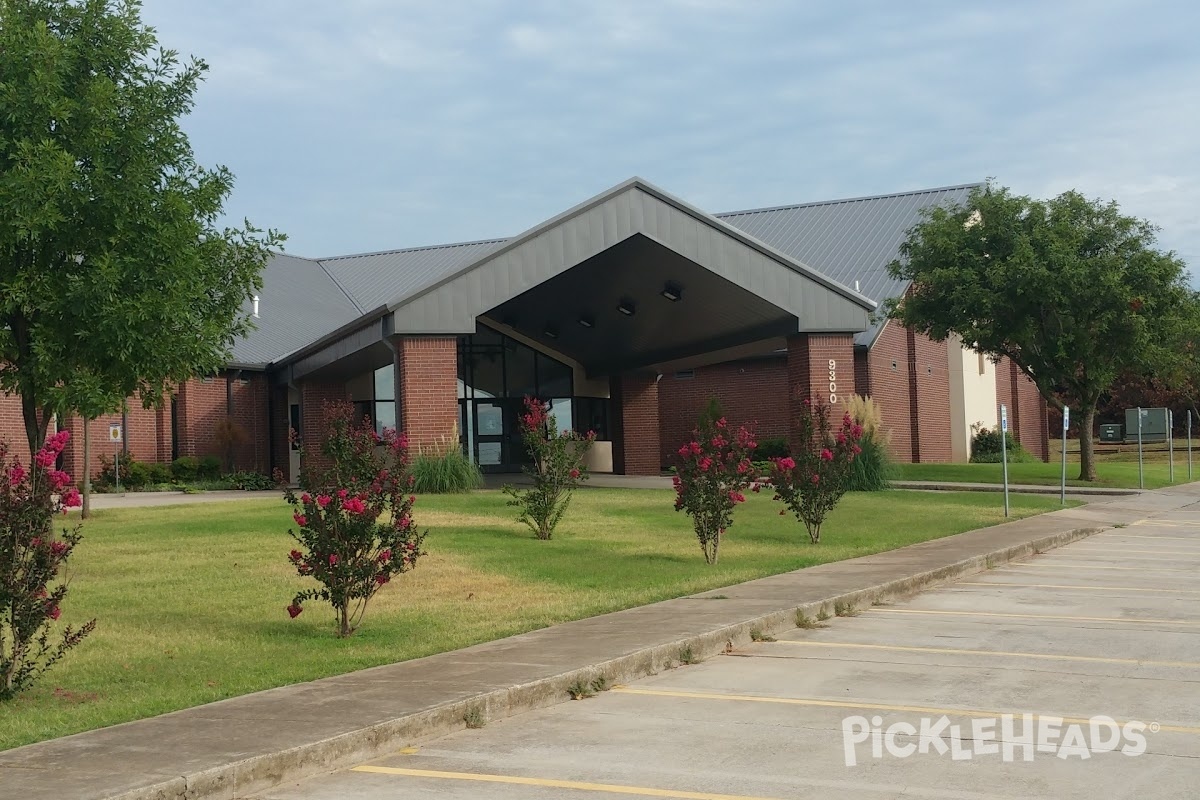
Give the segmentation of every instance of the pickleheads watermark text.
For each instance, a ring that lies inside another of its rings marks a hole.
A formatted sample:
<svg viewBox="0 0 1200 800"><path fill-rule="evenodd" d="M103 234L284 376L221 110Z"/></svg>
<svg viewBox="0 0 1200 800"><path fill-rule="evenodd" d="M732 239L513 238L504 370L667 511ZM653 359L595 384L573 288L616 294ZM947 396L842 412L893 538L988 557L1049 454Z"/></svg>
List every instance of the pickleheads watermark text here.
<svg viewBox="0 0 1200 800"><path fill-rule="evenodd" d="M954 723L947 716L922 718L917 725L902 720L884 727L882 717L849 716L842 721L843 744L846 766L856 766L861 758L882 759L886 757L902 758L930 754L949 757L957 761L996 756L1007 762L1019 760L1033 761L1036 754L1052 755L1060 759L1078 758L1084 761L1095 754L1118 751L1127 756L1141 756L1147 749L1146 732L1158 732L1158 724L1135 721L1119 722L1107 716L1096 716L1084 721L1068 721L1061 717L1005 714L992 718L975 718L966 723Z"/></svg>

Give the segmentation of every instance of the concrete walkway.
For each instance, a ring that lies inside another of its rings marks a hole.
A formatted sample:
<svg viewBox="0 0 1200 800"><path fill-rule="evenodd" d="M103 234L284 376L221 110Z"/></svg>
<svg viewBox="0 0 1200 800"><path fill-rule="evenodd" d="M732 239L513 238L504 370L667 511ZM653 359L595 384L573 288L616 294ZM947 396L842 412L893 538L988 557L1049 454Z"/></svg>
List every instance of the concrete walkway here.
<svg viewBox="0 0 1200 800"><path fill-rule="evenodd" d="M892 487L896 489L928 490L933 491L976 491L1001 493L1004 485L995 483L956 482L942 481L892 481ZM1084 498L1135 496L1146 490L1105 487L1073 486L1069 484L1066 488L1068 497ZM1010 493L1027 494L1042 494L1059 496L1061 490L1059 485L1009 484Z"/></svg>
<svg viewBox="0 0 1200 800"><path fill-rule="evenodd" d="M131 492L118 494L106 493L94 493L91 498L91 508L94 510L182 505L188 504L222 502L256 499L282 499L282 492L277 490L253 491L230 490L228 491L213 491L190 494L182 492ZM76 508L73 513L79 513Z"/></svg>
<svg viewBox="0 0 1200 800"><path fill-rule="evenodd" d="M561 625L457 651L259 693L0 753L0 795L24 800L214 798L242 798L277 784L374 759L422 738L441 735L462 727L464 714L476 709L492 720L565 701L569 685L601 676L616 684L643 677L678 661L684 648L700 659L749 642L751 628L770 634L792 628L798 608L810 617L833 612L836 604L864 607L879 599L896 597L1074 541L1105 529L1155 517L1200 501L1200 483L1065 510L923 543L893 551L774 576L696 595Z"/></svg>

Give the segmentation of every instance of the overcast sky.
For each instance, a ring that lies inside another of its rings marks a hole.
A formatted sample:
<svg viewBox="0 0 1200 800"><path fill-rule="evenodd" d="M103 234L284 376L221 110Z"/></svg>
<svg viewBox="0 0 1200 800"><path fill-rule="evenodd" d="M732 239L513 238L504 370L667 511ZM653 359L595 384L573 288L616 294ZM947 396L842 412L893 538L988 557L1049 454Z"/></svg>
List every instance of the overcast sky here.
<svg viewBox="0 0 1200 800"><path fill-rule="evenodd" d="M994 178L1022 193L1046 197L1073 187L1161 225L1161 245L1178 251L1198 274L1200 261L1200 3L1188 2L836 2L729 0L441 0L437 3L377 0L146 0L144 14L164 45L203 58L212 67L187 126L201 162L228 165L238 177L229 216L284 230L293 254L321 256L513 235L635 174L711 212L928 188Z"/></svg>

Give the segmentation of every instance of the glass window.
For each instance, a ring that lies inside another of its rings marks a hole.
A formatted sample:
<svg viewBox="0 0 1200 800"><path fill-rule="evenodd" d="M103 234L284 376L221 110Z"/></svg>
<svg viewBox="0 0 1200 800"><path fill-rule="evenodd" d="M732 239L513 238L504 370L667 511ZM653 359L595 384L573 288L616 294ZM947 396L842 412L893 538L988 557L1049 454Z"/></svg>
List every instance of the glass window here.
<svg viewBox="0 0 1200 800"><path fill-rule="evenodd" d="M538 392L541 397L570 397L573 393L573 373L572 368L543 354L537 353Z"/></svg>
<svg viewBox="0 0 1200 800"><path fill-rule="evenodd" d="M556 425L558 432L574 430L573 423L573 406L571 398L558 398L550 401L550 413L554 416Z"/></svg>
<svg viewBox="0 0 1200 800"><path fill-rule="evenodd" d="M290 431L289 435L290 441L290 449L294 451L300 449L301 422L300 405L292 403L289 409L289 419Z"/></svg>
<svg viewBox="0 0 1200 800"><path fill-rule="evenodd" d="M574 413L575 430L582 434L590 430L595 432L599 440L607 440L611 439L609 427L609 412L610 400L606 398L577 397L574 403Z"/></svg>
<svg viewBox="0 0 1200 800"><path fill-rule="evenodd" d="M389 364L374 371L374 400L396 400L395 393L394 364Z"/></svg>
<svg viewBox="0 0 1200 800"><path fill-rule="evenodd" d="M507 397L514 398L521 398L527 396L539 396L539 388L537 384L535 351L512 340L508 340L506 344L506 355Z"/></svg>
<svg viewBox="0 0 1200 800"><path fill-rule="evenodd" d="M374 419L375 429L378 434L382 435L385 428L396 430L397 425L396 412L396 403L393 401L376 401Z"/></svg>

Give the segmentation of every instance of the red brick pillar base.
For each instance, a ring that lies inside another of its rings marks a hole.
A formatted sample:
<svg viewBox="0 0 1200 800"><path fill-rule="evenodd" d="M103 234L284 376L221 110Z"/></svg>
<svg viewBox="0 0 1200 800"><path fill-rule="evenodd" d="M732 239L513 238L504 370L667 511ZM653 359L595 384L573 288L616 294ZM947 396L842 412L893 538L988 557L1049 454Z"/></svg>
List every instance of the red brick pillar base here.
<svg viewBox="0 0 1200 800"><path fill-rule="evenodd" d="M613 435L614 473L630 475L658 475L661 471L661 456L659 423L658 376L652 373L614 375L610 383L615 427Z"/></svg>
<svg viewBox="0 0 1200 800"><path fill-rule="evenodd" d="M855 366L852 334L798 334L788 338L787 356L791 419L790 438L792 446L796 448L796 425L804 399L812 398L834 408L832 416L839 416L836 412L855 391Z"/></svg>
<svg viewBox="0 0 1200 800"><path fill-rule="evenodd" d="M459 420L459 410L457 394L457 337L398 337L393 340L396 350L396 380L399 405L398 423L409 438L411 450L415 453L421 449L458 441L455 433Z"/></svg>

